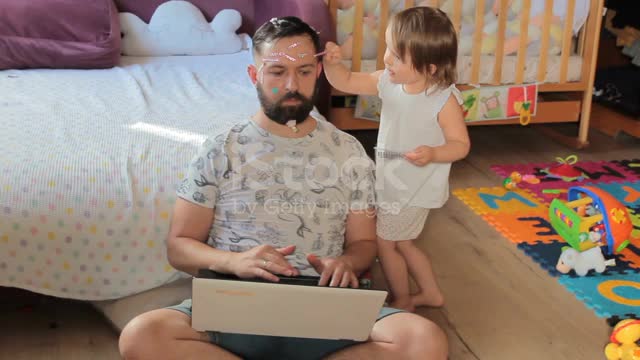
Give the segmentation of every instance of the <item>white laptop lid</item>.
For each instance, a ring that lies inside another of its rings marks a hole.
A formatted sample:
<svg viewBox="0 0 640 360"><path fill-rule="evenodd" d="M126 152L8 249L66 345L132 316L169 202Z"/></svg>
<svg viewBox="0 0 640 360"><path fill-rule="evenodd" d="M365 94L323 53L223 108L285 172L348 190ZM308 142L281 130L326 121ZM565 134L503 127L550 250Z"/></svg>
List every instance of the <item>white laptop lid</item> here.
<svg viewBox="0 0 640 360"><path fill-rule="evenodd" d="M195 278L193 282L192 297L192 327L198 331L214 331L249 334L307 338L340 339L363 341L367 339L387 295L387 291L311 286L291 285L244 281Z"/></svg>

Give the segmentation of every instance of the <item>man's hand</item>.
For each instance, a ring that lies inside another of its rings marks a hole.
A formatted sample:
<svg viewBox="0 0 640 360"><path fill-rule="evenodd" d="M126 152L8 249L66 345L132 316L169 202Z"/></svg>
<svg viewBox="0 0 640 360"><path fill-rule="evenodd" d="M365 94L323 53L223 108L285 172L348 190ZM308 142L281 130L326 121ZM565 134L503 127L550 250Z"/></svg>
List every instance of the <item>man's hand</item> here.
<svg viewBox="0 0 640 360"><path fill-rule="evenodd" d="M309 262L321 276L318 284L319 286L342 287L347 287L358 288L359 282L350 264L340 258L320 258L313 254L308 254L307 259Z"/></svg>
<svg viewBox="0 0 640 360"><path fill-rule="evenodd" d="M342 62L342 56L340 47L336 43L332 42L327 42L325 48L326 53L323 56L323 61L324 65L334 65L338 64Z"/></svg>
<svg viewBox="0 0 640 360"><path fill-rule="evenodd" d="M261 245L244 252L232 254L229 259L229 263L228 267L232 273L241 278L248 278L259 277L276 283L280 279L274 274L278 274L286 276L295 276L299 275L299 271L290 264L285 258L285 256L293 254L295 250L295 246L293 245L282 248L276 248L266 245Z"/></svg>
<svg viewBox="0 0 640 360"><path fill-rule="evenodd" d="M405 157L408 161L417 166L424 166L430 163L434 160L435 152L434 148L426 145L422 145L410 152L405 153Z"/></svg>

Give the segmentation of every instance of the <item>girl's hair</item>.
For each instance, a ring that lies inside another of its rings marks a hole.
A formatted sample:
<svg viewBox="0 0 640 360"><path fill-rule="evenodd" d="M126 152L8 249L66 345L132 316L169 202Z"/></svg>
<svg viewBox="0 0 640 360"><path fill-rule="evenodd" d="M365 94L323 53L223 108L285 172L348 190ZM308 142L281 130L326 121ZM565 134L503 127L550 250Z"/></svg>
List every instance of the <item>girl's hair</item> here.
<svg viewBox="0 0 640 360"><path fill-rule="evenodd" d="M404 55L408 53L415 70L425 75L430 82L441 87L446 87L456 83L457 41L456 30L450 20L444 12L438 9L429 7L413 7L395 14L390 21L392 40L401 59L406 59ZM432 64L436 66L435 74L431 74L430 68Z"/></svg>

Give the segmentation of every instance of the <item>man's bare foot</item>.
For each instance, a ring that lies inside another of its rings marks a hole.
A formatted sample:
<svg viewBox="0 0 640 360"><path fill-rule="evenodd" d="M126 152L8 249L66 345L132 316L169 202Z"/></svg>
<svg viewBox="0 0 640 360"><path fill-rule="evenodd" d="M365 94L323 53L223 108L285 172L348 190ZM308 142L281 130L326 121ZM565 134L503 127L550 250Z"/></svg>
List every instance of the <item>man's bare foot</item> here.
<svg viewBox="0 0 640 360"><path fill-rule="evenodd" d="M408 298L402 298L396 299L393 301L389 303L389 307L404 310L410 312L415 312L415 306L413 305L411 297L406 297Z"/></svg>
<svg viewBox="0 0 640 360"><path fill-rule="evenodd" d="M415 294L411 296L411 302L413 307L427 306L428 307L442 307L444 304L444 299L443 295L439 292L435 293L431 292L433 293L427 294L421 293Z"/></svg>

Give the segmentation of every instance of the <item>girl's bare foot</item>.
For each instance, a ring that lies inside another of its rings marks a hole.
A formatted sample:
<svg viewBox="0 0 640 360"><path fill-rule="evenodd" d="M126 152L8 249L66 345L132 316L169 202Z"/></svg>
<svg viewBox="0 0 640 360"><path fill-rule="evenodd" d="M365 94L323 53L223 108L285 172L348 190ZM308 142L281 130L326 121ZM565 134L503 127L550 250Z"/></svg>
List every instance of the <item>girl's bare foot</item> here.
<svg viewBox="0 0 640 360"><path fill-rule="evenodd" d="M407 297L405 298L399 298L389 303L389 307L404 310L410 312L415 312L415 307L412 302L412 298L411 297Z"/></svg>
<svg viewBox="0 0 640 360"><path fill-rule="evenodd" d="M432 292L428 294L421 293L415 294L411 296L411 302L413 307L427 306L430 307L440 307L444 305L444 299L443 295L439 292Z"/></svg>

